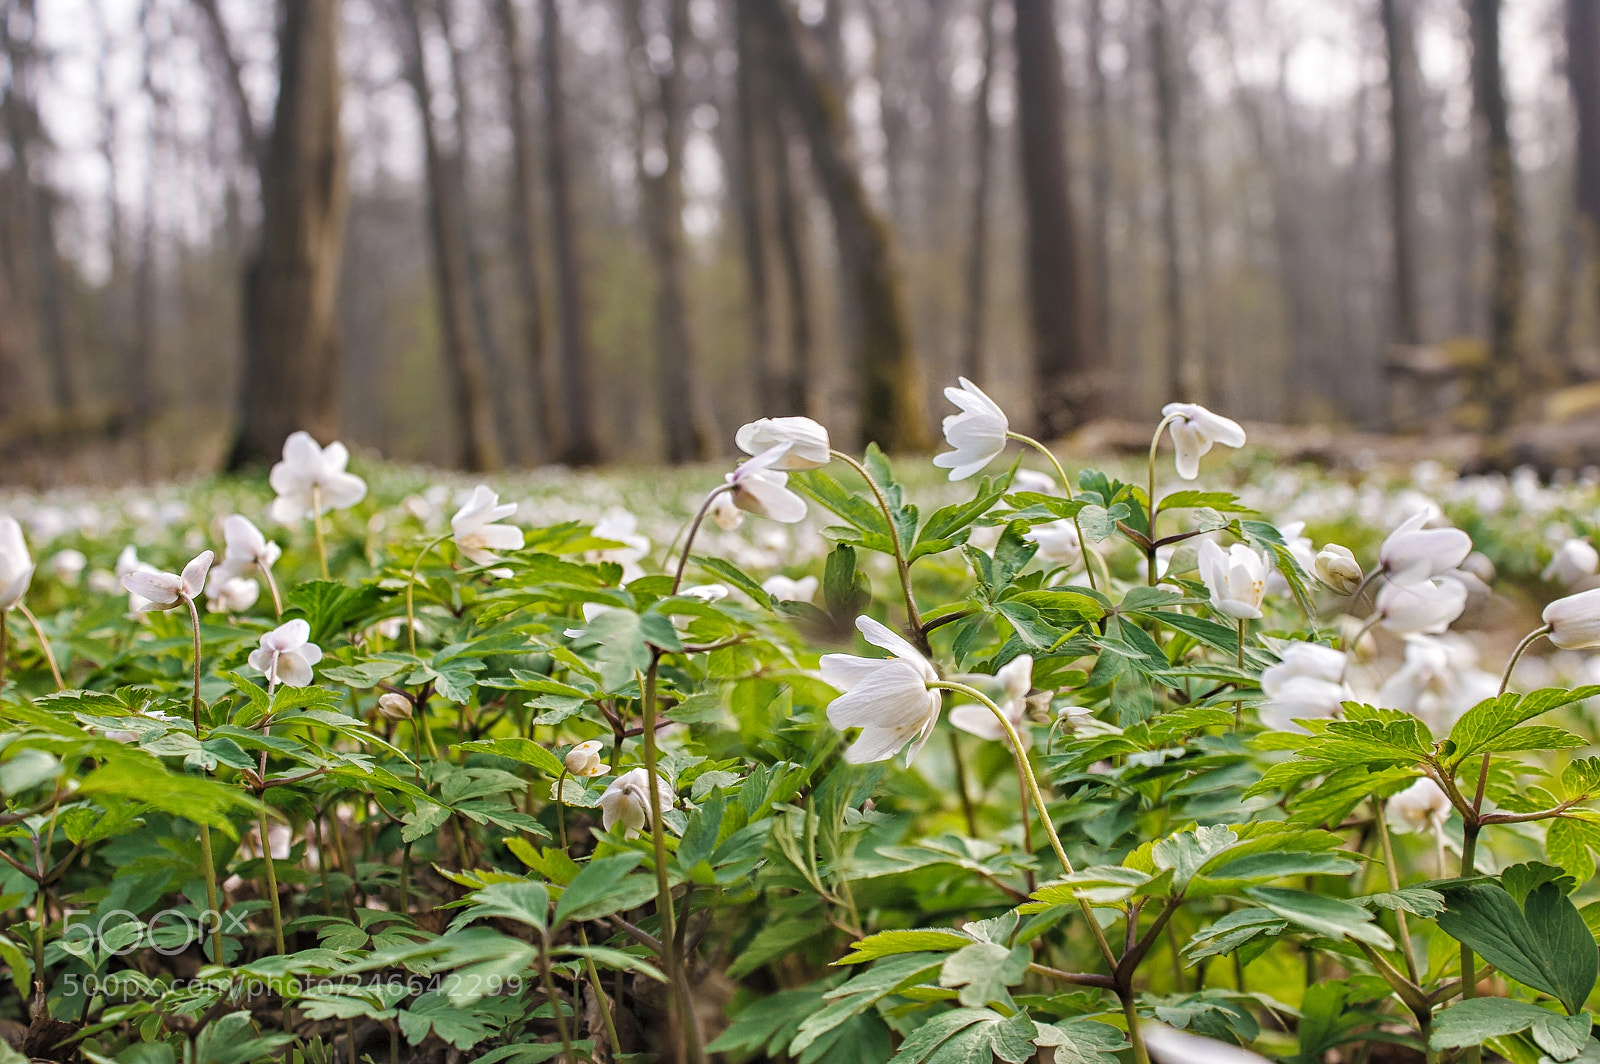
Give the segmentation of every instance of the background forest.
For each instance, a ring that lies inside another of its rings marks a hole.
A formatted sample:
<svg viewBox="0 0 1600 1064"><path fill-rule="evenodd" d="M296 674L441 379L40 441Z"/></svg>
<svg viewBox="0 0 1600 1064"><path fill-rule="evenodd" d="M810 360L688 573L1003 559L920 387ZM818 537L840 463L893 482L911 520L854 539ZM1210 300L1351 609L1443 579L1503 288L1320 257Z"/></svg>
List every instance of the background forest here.
<svg viewBox="0 0 1600 1064"><path fill-rule="evenodd" d="M1384 428L1493 430L1587 411L1588 391L1567 389L1555 413L1533 400L1600 374L1593 236L1600 213L1600 3L1583 0L611 0L4 0L0 173L0 452L5 478L153 476L273 458L287 433L303 427L402 459L471 467L706 458L757 414L824 413L841 438L912 450L932 444L938 385L965 373L1034 430L1052 437L1101 417L1147 418L1170 398L1204 402L1246 419Z"/></svg>

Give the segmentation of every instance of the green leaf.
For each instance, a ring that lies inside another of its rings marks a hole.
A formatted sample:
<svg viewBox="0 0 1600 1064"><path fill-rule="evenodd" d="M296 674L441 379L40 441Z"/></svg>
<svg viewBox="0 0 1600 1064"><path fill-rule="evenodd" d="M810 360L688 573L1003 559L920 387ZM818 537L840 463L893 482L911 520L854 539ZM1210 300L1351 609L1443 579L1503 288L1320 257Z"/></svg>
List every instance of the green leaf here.
<svg viewBox="0 0 1600 1064"><path fill-rule="evenodd" d="M1529 893L1524 909L1519 909L1513 896L1492 880L1439 885L1448 906L1437 918L1439 927L1509 976L1559 999L1571 1014L1577 1014L1595 983L1600 966L1595 940L1575 906L1555 883L1548 882Z"/></svg>
<svg viewBox="0 0 1600 1064"><path fill-rule="evenodd" d="M974 1008L996 1002L1011 1009L1012 1003L1006 987L1020 983L1031 960L1031 946L1021 945L1009 950L1004 945L988 942L977 942L956 951L943 963L938 984L946 988L960 988L959 997L960 1003Z"/></svg>
<svg viewBox="0 0 1600 1064"><path fill-rule="evenodd" d="M709 557L697 557L696 562L702 569L714 574L746 594L757 604L763 607L772 608L773 604L771 597L753 577L731 563L719 558Z"/></svg>
<svg viewBox="0 0 1600 1064"><path fill-rule="evenodd" d="M1421 887L1410 887L1391 892L1380 893L1352 899L1356 903L1370 908L1375 907L1393 910L1401 909L1420 917L1432 919L1445 908L1445 897L1437 891Z"/></svg>
<svg viewBox="0 0 1600 1064"><path fill-rule="evenodd" d="M1171 890L1174 896L1181 896L1191 880L1209 860L1225 852L1239 840L1237 834L1227 826L1200 827L1173 835L1155 843L1151 851L1151 857L1156 868L1173 870Z"/></svg>
<svg viewBox="0 0 1600 1064"><path fill-rule="evenodd" d="M940 967L938 960L925 955L913 954L885 960L824 995L828 1002L824 1007L805 1016L787 1050L791 1056L801 1053L825 1034L835 1029L852 1017L861 1013L900 987L919 981Z"/></svg>
<svg viewBox="0 0 1600 1064"><path fill-rule="evenodd" d="M1394 949L1394 942L1374 921L1374 914L1361 906L1348 901L1292 889L1271 887L1251 887L1242 893L1290 923L1333 939L1342 939L1347 936L1383 949Z"/></svg>
<svg viewBox="0 0 1600 1064"><path fill-rule="evenodd" d="M570 920L591 920L636 906L643 900L638 882L624 889L624 880L644 861L641 853L625 853L591 859L564 890L556 906L553 926L558 926ZM654 881L642 876L637 878L649 886L644 898L654 893Z"/></svg>
<svg viewBox="0 0 1600 1064"><path fill-rule="evenodd" d="M457 921L497 918L510 920L529 925L542 931L548 926L549 893L542 883L525 880L515 880L490 884L470 894L467 899L471 904Z"/></svg>
<svg viewBox="0 0 1600 1064"><path fill-rule="evenodd" d="M451 1046L461 1050L469 1049L493 1035L499 1029L478 1012L457 1008L445 994L430 992L422 995L398 1016L400 1027L410 1045L419 1045L432 1033Z"/></svg>
<svg viewBox="0 0 1600 1064"><path fill-rule="evenodd" d="M1458 762L1471 755L1489 749L1510 749L1516 747L1493 747L1491 742L1527 720L1560 706L1600 695L1600 687L1590 686L1573 690L1543 689L1524 695L1508 693L1481 702L1471 708L1455 723L1448 737L1453 749L1450 756Z"/></svg>
<svg viewBox="0 0 1600 1064"><path fill-rule="evenodd" d="M30 958L20 947L4 935L0 935L0 958L9 974L19 1000L26 1000L29 996L32 967Z"/></svg>
<svg viewBox="0 0 1600 1064"><path fill-rule="evenodd" d="M851 944L851 953L833 964L840 965L864 963L884 957L907 953L958 950L972 943L972 938L959 932L945 929L911 929L877 932Z"/></svg>
<svg viewBox="0 0 1600 1064"><path fill-rule="evenodd" d="M1533 1030L1535 1041L1557 1060L1570 1060L1578 1055L1589 1040L1591 1023L1587 1013L1572 1017L1565 1017L1533 1004L1509 998L1479 997L1465 1000L1436 1014L1429 1041L1432 1048L1438 1050L1480 1046L1487 1040Z"/></svg>
<svg viewBox="0 0 1600 1064"><path fill-rule="evenodd" d="M543 746L529 739L518 737L507 737L489 740L476 740L456 745L453 749L464 751L487 753L536 767L552 778L558 778L564 771L564 763Z"/></svg>

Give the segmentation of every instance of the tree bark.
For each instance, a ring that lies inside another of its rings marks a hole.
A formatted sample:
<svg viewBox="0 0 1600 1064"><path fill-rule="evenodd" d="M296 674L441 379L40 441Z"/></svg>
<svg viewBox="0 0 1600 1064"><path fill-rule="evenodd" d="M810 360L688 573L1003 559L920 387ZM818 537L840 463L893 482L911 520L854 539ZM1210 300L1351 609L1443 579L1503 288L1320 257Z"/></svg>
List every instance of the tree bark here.
<svg viewBox="0 0 1600 1064"><path fill-rule="evenodd" d="M1567 73L1577 121L1575 196L1580 242L1586 253L1583 258L1596 283L1592 294L1600 310L1600 5L1593 0L1568 0L1566 16Z"/></svg>
<svg viewBox="0 0 1600 1064"><path fill-rule="evenodd" d="M772 161L775 233L784 280L789 318L789 353L788 366L780 385L787 414L804 415L811 409L812 393L813 340L809 264L804 232L805 202L790 173L790 141L786 116L773 105L768 116L769 129L766 141Z"/></svg>
<svg viewBox="0 0 1600 1064"><path fill-rule="evenodd" d="M561 456L567 464L578 466L594 464L600 457L600 448L595 434L591 372L592 357L587 333L588 319L577 230L570 185L570 164L562 70L562 35L558 0L541 0L541 46L544 99L546 172L556 276L560 346L558 363L565 420Z"/></svg>
<svg viewBox="0 0 1600 1064"><path fill-rule="evenodd" d="M1104 0L1090 0L1088 16L1089 105L1091 117L1090 211L1090 327L1098 355L1106 365L1111 364L1110 246L1108 225L1112 195L1111 129L1108 84L1101 56L1105 37Z"/></svg>
<svg viewBox="0 0 1600 1064"><path fill-rule="evenodd" d="M1038 431L1048 437L1059 435L1089 417L1100 405L1093 393L1083 305L1083 283L1076 244L1065 143L1065 90L1053 0L1016 0L1014 23L1019 141L1027 220L1027 288L1034 357L1035 418Z"/></svg>
<svg viewBox="0 0 1600 1064"><path fill-rule="evenodd" d="M690 36L688 0L666 0L667 35L672 56L669 68L652 77L644 30L640 20L644 9L632 0L623 0L621 12L631 44L637 87L636 171L641 193L641 215L656 277L655 316L658 400L666 461L674 465L706 459L712 451L704 393L698 378L697 361L688 326L683 286L682 181L681 174L685 122L682 67ZM651 110L658 121L659 146L651 143ZM658 146L661 154L659 171L650 166L650 150Z"/></svg>
<svg viewBox="0 0 1600 1064"><path fill-rule="evenodd" d="M337 48L338 0L284 0L278 45L279 89L272 131L265 147L260 174L262 210L258 245L246 267L244 285L244 365L240 396L241 424L229 463L233 467L275 460L288 434L303 428L326 440L337 431L339 350L335 304L347 209L346 157L339 125L340 85Z"/></svg>
<svg viewBox="0 0 1600 1064"><path fill-rule="evenodd" d="M494 0L493 11L498 27L507 78L507 111L511 137L511 160L508 195L511 217L511 246L522 316L523 356L528 387L527 406L531 416L530 431L536 458L549 458L556 450L554 428L559 420L553 403L554 386L545 336L544 294L536 238L538 230L532 126L527 106L525 69L520 28L513 0Z"/></svg>
<svg viewBox="0 0 1600 1064"><path fill-rule="evenodd" d="M964 375L981 385L986 371L983 355L983 338L987 292L990 181L993 125L989 110L995 53L994 0L983 0L980 10L983 32L982 70L973 105L973 147L974 169L970 194L970 212L965 280L966 315L964 320L961 364Z"/></svg>
<svg viewBox="0 0 1600 1064"><path fill-rule="evenodd" d="M450 179L449 165L440 149L433 111L433 98L424 63L425 53L419 5L424 0L399 0L398 7L404 39L404 77L412 90L418 110L422 136L427 186L428 225L434 269L437 307L446 374L454 400L463 466L476 472L499 469L503 462L490 394L491 386L482 357L471 336L470 296L466 288L458 197Z"/></svg>
<svg viewBox="0 0 1600 1064"><path fill-rule="evenodd" d="M1381 0L1380 11L1387 45L1391 152L1389 169L1391 209L1393 292L1393 338L1402 345L1421 344L1423 333L1417 289L1415 240L1417 236L1415 160L1416 120L1418 112L1417 77L1412 0Z"/></svg>
<svg viewBox="0 0 1600 1064"><path fill-rule="evenodd" d="M913 451L927 447L929 440L919 369L910 336L888 228L870 204L850 148L847 124L839 96L822 73L825 63L805 54L812 41L802 39L803 30L784 0L745 0L760 19L773 48L772 67L786 91L786 103L792 108L806 137L812 160L832 211L843 280L856 315L853 345L859 380L861 442L876 442L888 450Z"/></svg>
<svg viewBox="0 0 1600 1064"><path fill-rule="evenodd" d="M1486 380L1490 430L1497 431L1507 428L1515 417L1519 396L1528 385L1518 350L1517 336L1524 288L1521 240L1516 201L1516 173L1509 133L1500 54L1500 0L1470 0L1473 106L1484 135L1487 186L1490 196L1492 265L1489 305L1490 335L1490 365Z"/></svg>
<svg viewBox="0 0 1600 1064"><path fill-rule="evenodd" d="M758 28L752 24L747 5L739 0L731 0L738 63L735 74L735 128L732 142L733 180L729 189L738 218L745 275L750 351L757 404L763 416L803 414L803 410L784 409L786 398L774 360L771 295L766 252L766 211L769 189L762 163L764 143L776 134L764 119L772 103L759 69L763 59Z"/></svg>
<svg viewBox="0 0 1600 1064"><path fill-rule="evenodd" d="M1198 397L1186 359L1187 351L1177 209L1175 146L1179 101L1169 53L1169 14L1165 0L1151 0L1149 33L1156 111L1159 184L1161 200L1160 220L1163 249L1163 302L1166 325L1166 393L1173 401L1196 401Z"/></svg>

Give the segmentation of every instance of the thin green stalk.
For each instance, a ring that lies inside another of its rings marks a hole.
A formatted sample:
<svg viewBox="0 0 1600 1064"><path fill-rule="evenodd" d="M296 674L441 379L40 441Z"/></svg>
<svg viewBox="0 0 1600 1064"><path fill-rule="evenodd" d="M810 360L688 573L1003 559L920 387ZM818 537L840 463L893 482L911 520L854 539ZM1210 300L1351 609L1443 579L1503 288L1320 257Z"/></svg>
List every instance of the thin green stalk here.
<svg viewBox="0 0 1600 1064"><path fill-rule="evenodd" d="M1387 827L1385 805L1382 799L1372 796L1372 803L1390 892L1397 892L1401 887L1389 831ZM1396 914L1403 955L1407 965L1407 973L1412 983L1420 985L1419 969L1412 940L1410 935L1405 910L1397 909Z"/></svg>
<svg viewBox="0 0 1600 1064"><path fill-rule="evenodd" d="M969 789L966 770L957 733L952 729L948 734L949 744L954 766L955 780L969 837L976 838L978 832L975 811Z"/></svg>
<svg viewBox="0 0 1600 1064"><path fill-rule="evenodd" d="M606 1036L614 1058L620 1057L622 1052L611 1009L602 985L599 973L591 956L585 954L584 959L587 977L595 994L597 1005L600 1012ZM581 944L586 950L589 946L585 929L579 924L578 931Z"/></svg>
<svg viewBox="0 0 1600 1064"><path fill-rule="evenodd" d="M902 548L893 514L881 489L864 465L848 454L834 450L829 453L850 466L867 483L884 517L903 592L912 642L926 654L928 650L927 638L922 619L913 595L909 563Z"/></svg>
<svg viewBox="0 0 1600 1064"><path fill-rule="evenodd" d="M1167 415L1159 424L1153 435L1148 457L1147 502L1148 517L1146 557L1147 557L1147 581L1150 587L1157 584L1156 541L1155 529L1158 507L1155 496L1156 474L1156 459L1160 439L1170 424L1179 419L1179 415Z"/></svg>
<svg viewBox="0 0 1600 1064"><path fill-rule="evenodd" d="M259 825L267 893L270 903L276 952L280 956L286 953L281 912L274 864L270 849L268 830L268 819L266 807L263 802L259 815Z"/></svg>
<svg viewBox="0 0 1600 1064"><path fill-rule="evenodd" d="M283 610L281 597L270 567L266 565L259 565L258 568L261 573L270 593L274 606L276 618L281 619Z"/></svg>
<svg viewBox="0 0 1600 1064"><path fill-rule="evenodd" d="M213 962L219 965L225 964L220 932L221 914L218 887L208 825L203 822L198 826L202 857L202 869L208 904L214 920L212 938ZM196 740L200 741L201 721L201 701L200 692L202 663L202 645L199 613L191 597L184 596L183 600L189 609L193 639L192 686L191 708Z"/></svg>
<svg viewBox="0 0 1600 1064"><path fill-rule="evenodd" d="M1133 1049L1136 1064L1150 1064L1150 1058L1139 1028L1140 1023L1135 998L1130 994L1120 995L1124 1014L1128 1027L1128 1038Z"/></svg>
<svg viewBox="0 0 1600 1064"><path fill-rule="evenodd" d="M1550 625L1546 624L1529 633L1516 647L1507 664L1501 678L1498 690L1498 695L1503 695L1507 689L1514 669L1519 660L1530 646L1541 637L1549 634L1553 630Z"/></svg>
<svg viewBox="0 0 1600 1064"><path fill-rule="evenodd" d="M1062 484L1069 501L1075 499L1075 493L1063 468L1053 452L1039 441L1029 436L1008 430L1007 437L1032 448L1046 457L1054 468L1058 478ZM1071 519L1078 536L1080 547L1083 553L1086 572L1091 589L1098 590L1095 574L1090 560L1091 550L1083 534L1078 515L1075 513Z"/></svg>
<svg viewBox="0 0 1600 1064"><path fill-rule="evenodd" d="M1245 665L1245 646L1247 635L1247 618L1237 618L1236 668L1242 671ZM1242 724L1242 700L1235 700L1234 704L1235 720L1236 729Z"/></svg>
<svg viewBox="0 0 1600 1064"><path fill-rule="evenodd" d="M564 782L567 776L567 771L564 765L558 777L558 784L556 790L556 796L558 831L558 837L563 852L567 851L569 847L564 821Z"/></svg>
<svg viewBox="0 0 1600 1064"><path fill-rule="evenodd" d="M727 483L712 490L705 498L687 530L671 588L671 594L676 596L681 586L694 540L715 499L722 494L734 490L735 485Z"/></svg>
<svg viewBox="0 0 1600 1064"><path fill-rule="evenodd" d="M0 611L0 692L3 692L8 677L9 631L8 620L4 611Z"/></svg>
<svg viewBox="0 0 1600 1064"><path fill-rule="evenodd" d="M409 573L406 589L406 598L407 620L410 653L415 656L417 652L416 643L416 627L414 613L414 588L417 576L422 560L436 547L451 536L447 534L429 542L417 556Z"/></svg>
<svg viewBox="0 0 1600 1064"><path fill-rule="evenodd" d="M538 957L541 981L557 1025L558 1032L564 1053L563 1059L569 1064L574 1064L577 1059L574 1052L571 1038L562 1006L555 989L548 958L548 948L547 935L541 931L539 944Z"/></svg>
<svg viewBox="0 0 1600 1064"><path fill-rule="evenodd" d="M18 602L16 607L29 623L35 633L56 685L58 691L66 691L66 686L49 642L38 620L25 604Z"/></svg>
<svg viewBox="0 0 1600 1064"><path fill-rule="evenodd" d="M323 524L320 487L313 483L311 490L314 530L320 565L321 576L324 581L330 579L327 559L327 555Z"/></svg>

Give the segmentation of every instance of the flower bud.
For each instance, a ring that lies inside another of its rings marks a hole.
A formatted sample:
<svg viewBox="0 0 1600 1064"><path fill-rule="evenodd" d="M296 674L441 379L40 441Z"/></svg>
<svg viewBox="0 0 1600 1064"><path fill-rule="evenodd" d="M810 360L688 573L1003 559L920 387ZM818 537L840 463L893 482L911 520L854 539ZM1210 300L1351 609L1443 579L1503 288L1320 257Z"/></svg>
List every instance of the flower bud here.
<svg viewBox="0 0 1600 1064"><path fill-rule="evenodd" d="M1313 566L1316 577L1326 586L1337 593L1345 595L1352 594L1360 584L1364 574L1361 566L1349 549L1340 544L1330 543L1316 554Z"/></svg>
<svg viewBox="0 0 1600 1064"><path fill-rule="evenodd" d="M390 692L379 696L377 707L379 715L390 721L403 721L411 718L413 711L413 703L407 696L398 693Z"/></svg>
<svg viewBox="0 0 1600 1064"><path fill-rule="evenodd" d="M1554 645L1562 649L1576 650L1600 647L1600 589L1593 589L1554 600L1543 610L1542 619L1550 628L1549 638Z"/></svg>
<svg viewBox="0 0 1600 1064"><path fill-rule="evenodd" d="M564 763L567 771L574 776L586 778L600 775L605 772L606 766L600 755L604 745L599 740L588 740L573 746L565 756Z"/></svg>

